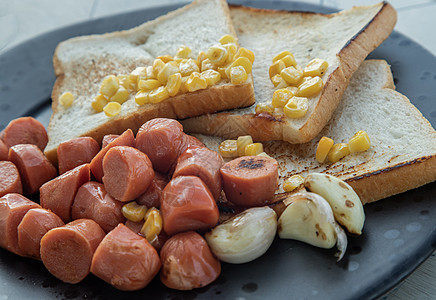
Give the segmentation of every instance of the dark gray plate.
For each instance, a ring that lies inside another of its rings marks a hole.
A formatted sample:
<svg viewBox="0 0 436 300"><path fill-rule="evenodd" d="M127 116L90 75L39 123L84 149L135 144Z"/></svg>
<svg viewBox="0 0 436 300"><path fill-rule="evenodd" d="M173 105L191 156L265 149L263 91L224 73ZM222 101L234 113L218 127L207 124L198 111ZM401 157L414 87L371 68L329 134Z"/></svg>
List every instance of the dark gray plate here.
<svg viewBox="0 0 436 300"><path fill-rule="evenodd" d="M379 296L394 286L409 274L432 253L436 246L436 182L418 189L365 206L366 220L363 237L349 238L349 245L346 256L340 263L336 263L331 250L323 250L294 241L276 239L268 253L253 262L241 265L223 264L222 273L216 282L205 288L187 292L174 291L166 288L156 279L145 289L135 292L120 292L90 274L81 284L73 285L62 283L47 272L41 262L19 257L0 249L0 299L110 299L182 299L207 298L244 299L367 299ZM13 118L31 114L47 125L50 114L50 95L54 80L51 58L57 43L70 37L84 34L101 33L133 27L179 7L175 5L155 8L91 21L54 31L27 42L7 52L0 56L0 130ZM395 32L369 57L386 59L392 66L398 91L406 95L422 111L424 116L436 127L436 58L411 40ZM239 1L238 4L268 8L312 11L328 13L333 9L306 4L274 1Z"/></svg>

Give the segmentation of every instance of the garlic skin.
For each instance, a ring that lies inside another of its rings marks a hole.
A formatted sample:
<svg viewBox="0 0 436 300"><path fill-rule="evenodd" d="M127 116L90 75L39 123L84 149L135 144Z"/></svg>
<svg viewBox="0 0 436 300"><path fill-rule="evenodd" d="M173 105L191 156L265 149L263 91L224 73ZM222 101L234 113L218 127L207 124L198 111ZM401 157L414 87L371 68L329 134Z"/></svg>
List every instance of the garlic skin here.
<svg viewBox="0 0 436 300"><path fill-rule="evenodd" d="M213 253L221 260L228 263L239 264L245 263L253 260L263 255L268 250L274 239L277 229L277 216L274 210L266 206L264 207L256 207L248 209L214 228L204 236L205 237Z"/></svg>

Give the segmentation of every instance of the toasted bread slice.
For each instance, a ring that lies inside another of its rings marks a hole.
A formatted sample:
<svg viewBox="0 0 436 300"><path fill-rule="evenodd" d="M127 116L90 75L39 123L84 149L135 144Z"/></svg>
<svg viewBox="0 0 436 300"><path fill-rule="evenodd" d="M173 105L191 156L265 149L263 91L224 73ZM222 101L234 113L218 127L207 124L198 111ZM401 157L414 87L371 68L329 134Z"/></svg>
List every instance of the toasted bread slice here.
<svg viewBox="0 0 436 300"><path fill-rule="evenodd" d="M298 64L303 67L314 58L320 58L326 60L329 66L322 78L325 84L323 89L319 95L309 98L309 107L306 115L298 119L291 119L283 115L283 111L272 114L264 113L255 115L255 105L248 108L197 117L182 122L186 131L230 138L249 134L257 141L282 140L292 143L305 143L314 138L328 122L335 110L351 76L368 54L390 35L396 21L396 12L387 2L371 6L357 7L329 15L312 13L265 10L245 7L231 7L231 15L241 45L253 51L256 59L253 65L253 75L255 88L256 104L271 103L273 93L276 90L270 80L268 70L274 56L284 50L288 50L293 53Z"/></svg>
<svg viewBox="0 0 436 300"><path fill-rule="evenodd" d="M279 163L280 187L277 193L277 201L286 196L281 186L285 179L300 173L303 177L310 173L317 172L327 173L338 177L350 184L355 190L364 204L382 199L423 185L436 180L436 133L430 124L405 96L395 91L392 74L387 63L382 60L369 60L364 62L352 77L339 105L328 124L315 139L308 143L296 145L278 141L264 142L264 148L266 153L277 159ZM369 135L371 142L371 148L365 152L351 154L335 163L318 163L315 158L317 144L322 136L331 137L336 143L347 142L358 130L365 130ZM209 147L217 151L221 138L200 135L199 138Z"/></svg>
<svg viewBox="0 0 436 300"><path fill-rule="evenodd" d="M52 106L53 112L48 128L49 142L44 152L54 163L56 160L56 149L61 142L80 136L91 136L100 142L105 134L120 133L130 127L134 132L147 120L158 117L183 118L240 107L245 107L254 103L254 93L251 74L245 83L234 85L223 79L212 87L194 92L177 95L157 104L136 105L133 93L127 102L123 103L121 113L109 119L103 112L97 114L91 107L91 101L98 93L102 79L108 75L128 74L137 67L150 65L157 56L168 54L174 56L178 48L183 45L189 46L194 54L206 50L211 46L216 44L223 35L229 34L236 36L229 14L228 6L225 0L195 0L194 2L168 14L129 30L99 35L82 36L70 39L59 44L54 54L54 68L57 79L52 92ZM59 95L67 91L76 96L73 105L67 109L58 103Z"/></svg>

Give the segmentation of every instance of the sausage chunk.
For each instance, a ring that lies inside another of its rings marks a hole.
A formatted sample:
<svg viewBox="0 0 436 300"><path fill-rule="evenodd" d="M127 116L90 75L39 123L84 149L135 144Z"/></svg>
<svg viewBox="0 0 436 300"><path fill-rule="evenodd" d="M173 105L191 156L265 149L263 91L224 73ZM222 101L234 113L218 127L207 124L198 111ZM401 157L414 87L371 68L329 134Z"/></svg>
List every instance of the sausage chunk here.
<svg viewBox="0 0 436 300"><path fill-rule="evenodd" d="M40 252L40 242L43 236L50 230L54 228L59 227L64 225L64 223L57 215L50 211L42 208L33 208L27 212L18 226L18 243L23 255L40 260L41 259Z"/></svg>
<svg viewBox="0 0 436 300"><path fill-rule="evenodd" d="M110 135L105 135L102 140L102 144L101 148L104 148L110 143L114 140L120 136L116 134L108 134Z"/></svg>
<svg viewBox="0 0 436 300"><path fill-rule="evenodd" d="M99 143L98 145L97 141L90 137L78 137L64 142L59 145L57 149L58 165L59 170L59 174L65 173L65 172L85 163L89 163L100 150Z"/></svg>
<svg viewBox="0 0 436 300"><path fill-rule="evenodd" d="M177 234L168 239L162 248L160 254L162 265L162 270L160 275L161 281L164 285L170 288L180 290L189 290L206 286L216 280L220 274L221 270L221 263L213 256L205 239L196 232L191 231Z"/></svg>
<svg viewBox="0 0 436 300"><path fill-rule="evenodd" d="M23 186L24 194L31 195L37 193L39 189L43 184L52 179L57 175L57 170L44 155L40 149L37 146L29 144L19 144L11 147L9 150L9 160L15 164L19 172Z"/></svg>
<svg viewBox="0 0 436 300"><path fill-rule="evenodd" d="M148 188L155 176L151 161L149 159L146 154L132 147L118 146L108 150L103 160L103 182L107 191L116 199L120 201L125 202L133 200L145 192Z"/></svg>
<svg viewBox="0 0 436 300"><path fill-rule="evenodd" d="M89 164L85 164L75 168L44 184L40 189L40 203L42 207L50 210L57 214L65 223L71 221L71 208L77 192L82 185L90 180L90 171Z"/></svg>
<svg viewBox="0 0 436 300"><path fill-rule="evenodd" d="M145 287L156 275L159 271L161 264L159 257L156 251L148 242L145 238L141 237L129 229L123 224L119 224L115 229L108 233L99 246L96 251L92 261L91 272L95 275L118 289L129 291L138 290Z"/></svg>
<svg viewBox="0 0 436 300"><path fill-rule="evenodd" d="M125 221L125 219L122 213L122 209L123 203L116 200L108 194L103 184L91 181L84 184L79 188L75 197L72 207L72 219L88 218L93 220L99 224L105 232L109 232L119 224Z"/></svg>
<svg viewBox="0 0 436 300"><path fill-rule="evenodd" d="M9 149L8 148L2 140L0 138L0 161L4 161L8 160L8 153Z"/></svg>
<svg viewBox="0 0 436 300"><path fill-rule="evenodd" d="M145 193L140 196L136 199L136 202L141 205L145 205L147 208L154 207L158 208L160 207L162 191L165 188L169 181L167 177L159 173L155 172L155 176L147 190L146 189Z"/></svg>
<svg viewBox="0 0 436 300"><path fill-rule="evenodd" d="M7 161L0 161L0 198L9 193L15 193L22 194L23 190L20 176L18 170L15 165L11 162Z"/></svg>
<svg viewBox="0 0 436 300"><path fill-rule="evenodd" d="M278 185L278 165L276 160L268 157L250 156L243 156L226 163L220 170L222 177L223 189L228 200L237 205L249 207L256 206L262 206L270 204Z"/></svg>
<svg viewBox="0 0 436 300"><path fill-rule="evenodd" d="M196 137L186 134L183 135L183 140L182 144L180 148L180 153L182 153L190 146L194 146L205 147L205 145L199 140Z"/></svg>
<svg viewBox="0 0 436 300"><path fill-rule="evenodd" d="M0 134L0 137L8 148L18 144L31 144L36 145L42 152L46 146L48 142L48 136L45 128L42 123L35 119L31 117L23 117L12 120Z"/></svg>
<svg viewBox="0 0 436 300"><path fill-rule="evenodd" d="M34 202L19 194L12 193L4 196L0 199L0 247L19 255L23 255L18 243L18 233L17 228L26 213L31 209L36 208L40 208L40 205Z"/></svg>
<svg viewBox="0 0 436 300"><path fill-rule="evenodd" d="M200 178L193 176L179 176L169 182L163 191L161 207L161 212L163 220L163 227L165 232L170 235L180 232L192 230L206 230L214 226L218 222L219 212L215 200L204 182Z"/></svg>
<svg viewBox="0 0 436 300"><path fill-rule="evenodd" d="M49 272L56 277L64 282L73 284L81 281L89 274L91 265L92 258L97 247L105 236L104 232L101 228L95 221L87 219L80 219L71 222L63 226L52 229L45 234L41 240L41 247L40 252L42 261Z"/></svg>
<svg viewBox="0 0 436 300"><path fill-rule="evenodd" d="M220 169L224 164L223 158L216 152L205 147L193 146L189 146L178 158L175 170L173 174L173 178L180 176L188 176L190 175L200 177L210 190L215 200L218 200L219 196L220 196L222 187Z"/></svg>
<svg viewBox="0 0 436 300"><path fill-rule="evenodd" d="M184 134L182 125L176 120L161 118L155 118L143 124L138 131L136 138L136 148L145 153L151 161L155 170L162 173L169 173L174 167L178 158L183 141Z"/></svg>

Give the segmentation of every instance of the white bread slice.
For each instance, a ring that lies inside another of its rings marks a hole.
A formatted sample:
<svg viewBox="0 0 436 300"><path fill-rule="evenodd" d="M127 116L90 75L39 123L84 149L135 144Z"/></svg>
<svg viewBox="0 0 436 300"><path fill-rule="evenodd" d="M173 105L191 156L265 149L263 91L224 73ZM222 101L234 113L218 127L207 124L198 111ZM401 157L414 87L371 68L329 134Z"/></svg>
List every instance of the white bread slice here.
<svg viewBox="0 0 436 300"><path fill-rule="evenodd" d="M157 56L166 54L175 55L178 48L183 45L189 46L194 53L205 51L211 46L217 44L220 38L227 33L236 36L230 17L228 6L225 0L195 0L194 2L168 14L129 30L98 35L76 37L60 43L56 49L53 59L55 73L57 77L52 94L52 105L53 113L48 128L49 142L44 152L52 162L56 162L56 149L61 142L80 136L91 136L100 142L105 134L121 133L129 127L135 132L147 120L158 117L183 118L240 107L245 107L254 103L254 93L251 75L245 83L238 85L233 85L224 80L207 89L175 96L157 104L149 104L138 106L131 95L129 100L123 104L121 114L109 119L104 113L95 113L90 105L91 101L98 93L101 82L104 77L111 74L128 74L137 67L150 65ZM75 96L74 105L66 109L57 103L59 96L68 90Z"/></svg>
<svg viewBox="0 0 436 300"><path fill-rule="evenodd" d="M279 176L280 188L277 193L277 201L286 196L281 187L285 179L295 174L300 174L304 177L310 173L317 172L327 173L338 177L350 184L355 190L364 204L382 199L423 185L436 180L436 133L430 124L405 96L394 90L393 78L388 64L382 60L366 60L352 77L339 105L328 124L315 139L308 143L295 145L284 142L276 141L264 142L264 148L266 153L277 159L279 166ZM318 163L315 158L317 143L323 135L334 139L335 143L346 142L359 130L366 130L372 143L369 151L348 155L336 163ZM217 151L218 145L222 139L215 137L201 135L197 136L209 147Z"/></svg>
<svg viewBox="0 0 436 300"><path fill-rule="evenodd" d="M298 64L303 67L314 58L325 59L329 64L328 70L322 78L325 83L322 93L309 99L309 108L305 117L298 119L287 118L282 112L274 115L263 113L255 116L255 105L248 108L197 117L182 122L186 131L230 138L249 134L257 141L282 140L292 143L304 143L314 138L327 123L338 104L351 76L368 54L390 35L396 21L396 12L387 2L370 6L357 7L330 15L311 13L267 10L244 7L231 7L231 15L241 45L253 51L256 58L252 68L255 88L256 104L270 103L275 89L269 78L268 70L274 56L286 49L293 53Z"/></svg>

